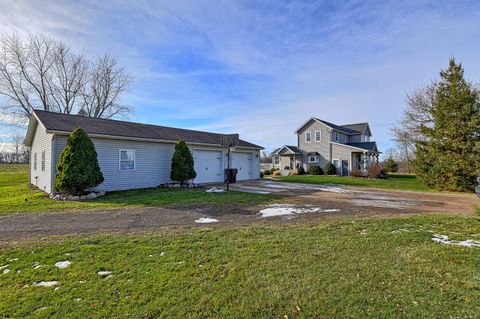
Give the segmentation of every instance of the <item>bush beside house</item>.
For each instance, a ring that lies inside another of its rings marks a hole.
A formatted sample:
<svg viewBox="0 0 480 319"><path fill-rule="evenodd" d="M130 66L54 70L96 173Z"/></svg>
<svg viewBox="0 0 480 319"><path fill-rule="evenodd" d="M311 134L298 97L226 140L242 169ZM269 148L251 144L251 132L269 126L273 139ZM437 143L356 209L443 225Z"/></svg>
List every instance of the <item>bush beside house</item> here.
<svg viewBox="0 0 480 319"><path fill-rule="evenodd" d="M336 167L330 162L325 165L324 170L325 175L336 175Z"/></svg>
<svg viewBox="0 0 480 319"><path fill-rule="evenodd" d="M175 150L172 159L170 179L173 181L179 181L182 185L187 181L195 178L197 174L194 169L194 162L193 157L187 145L184 141L178 141L175 146Z"/></svg>
<svg viewBox="0 0 480 319"><path fill-rule="evenodd" d="M104 181L104 177L100 169L94 144L83 129L77 128L70 134L65 147L61 154L57 167L57 172L54 179L54 190L58 192L64 192L73 195L82 195L86 190L94 187L100 184Z"/></svg>
<svg viewBox="0 0 480 319"><path fill-rule="evenodd" d="M324 173L320 166L316 165L311 165L309 169L309 174L312 175L323 175Z"/></svg>

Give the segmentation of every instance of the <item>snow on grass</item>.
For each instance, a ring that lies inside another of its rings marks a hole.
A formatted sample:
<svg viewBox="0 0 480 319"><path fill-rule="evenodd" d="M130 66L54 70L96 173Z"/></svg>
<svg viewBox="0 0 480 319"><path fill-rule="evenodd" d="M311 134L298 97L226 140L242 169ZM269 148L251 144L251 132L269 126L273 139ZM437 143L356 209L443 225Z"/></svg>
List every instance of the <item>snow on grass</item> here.
<svg viewBox="0 0 480 319"><path fill-rule="evenodd" d="M60 262L56 262L55 265L58 268L63 269L68 267L72 262L68 261L58 261Z"/></svg>
<svg viewBox="0 0 480 319"><path fill-rule="evenodd" d="M337 212L341 210L335 209L324 209L317 207L298 207L292 204L272 204L267 206L267 208L262 209L257 215L261 217L272 217L290 215L301 214L305 213L326 212Z"/></svg>
<svg viewBox="0 0 480 319"><path fill-rule="evenodd" d="M446 235L434 234L432 240L432 241L443 244L448 245L454 245L468 247L480 247L480 241L469 239L461 241L450 240L448 236Z"/></svg>
<svg viewBox="0 0 480 319"><path fill-rule="evenodd" d="M3 272L3 274L8 274L10 271L10 269L4 269Z"/></svg>
<svg viewBox="0 0 480 319"><path fill-rule="evenodd" d="M200 218L194 221L197 223L215 223L219 222L219 220L207 217L204 217Z"/></svg>
<svg viewBox="0 0 480 319"><path fill-rule="evenodd" d="M37 286L50 287L58 284L60 282L58 281L40 281L42 282L34 283L33 282L33 286Z"/></svg>
<svg viewBox="0 0 480 319"><path fill-rule="evenodd" d="M160 254L160 256L164 256L165 254L166 253L162 251Z"/></svg>
<svg viewBox="0 0 480 319"><path fill-rule="evenodd" d="M6 268L8 268L9 264L5 264L7 265L0 266L0 270L2 270Z"/></svg>
<svg viewBox="0 0 480 319"><path fill-rule="evenodd" d="M98 271L97 274L101 276L108 276L112 274L112 271Z"/></svg>

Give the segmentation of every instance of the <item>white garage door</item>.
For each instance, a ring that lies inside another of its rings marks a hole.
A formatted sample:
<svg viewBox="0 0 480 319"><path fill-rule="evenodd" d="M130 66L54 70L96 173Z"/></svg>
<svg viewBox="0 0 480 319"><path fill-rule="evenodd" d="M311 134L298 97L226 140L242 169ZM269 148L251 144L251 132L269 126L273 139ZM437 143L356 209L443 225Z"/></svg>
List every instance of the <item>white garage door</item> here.
<svg viewBox="0 0 480 319"><path fill-rule="evenodd" d="M237 176L237 180L247 180L252 179L252 166L253 158L252 153L245 153L235 152L233 153L232 154L232 160L231 164L232 168L236 168L238 169Z"/></svg>
<svg viewBox="0 0 480 319"><path fill-rule="evenodd" d="M197 183L204 183L223 182L222 165L222 152L218 151L202 150L194 150L194 167L197 174L195 181Z"/></svg>

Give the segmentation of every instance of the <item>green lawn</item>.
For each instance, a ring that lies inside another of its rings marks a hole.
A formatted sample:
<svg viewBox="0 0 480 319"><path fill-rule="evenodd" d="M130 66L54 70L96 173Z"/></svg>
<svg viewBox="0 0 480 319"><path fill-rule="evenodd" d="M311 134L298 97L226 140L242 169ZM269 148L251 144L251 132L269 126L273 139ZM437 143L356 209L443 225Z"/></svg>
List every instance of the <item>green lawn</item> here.
<svg viewBox="0 0 480 319"><path fill-rule="evenodd" d="M275 177L276 179L287 182L317 184L340 184L352 186L366 187L388 189L428 192L433 190L424 185L417 179L415 175L407 174L390 174L387 179L373 179L336 176L314 175L288 176Z"/></svg>
<svg viewBox="0 0 480 319"><path fill-rule="evenodd" d="M148 206L194 204L218 204L237 203L250 204L263 203L271 200L277 196L244 193L231 191L226 194L218 194L206 193L204 189L154 189L134 190L118 192L113 192L94 200L89 201L77 202L56 201L48 198L45 193L28 185L28 165L16 165L4 164L0 166L0 215L4 214L22 212L44 212L50 210L72 210L102 208L115 208L127 206Z"/></svg>
<svg viewBox="0 0 480 319"><path fill-rule="evenodd" d="M452 246L435 243L429 230L459 240L470 238L479 240L480 218L426 215L406 218L349 219L342 221L325 221L310 225L280 225L231 228L183 228L162 233L139 235L106 235L77 238L68 238L16 244L0 249L0 266L6 265L10 272L0 275L0 317L63 318L102 318L121 317L144 318L306 318L478 318L480 311L480 248ZM51 287L35 287L34 282L57 280L58 285ZM57 261L72 261L66 269L58 269L54 265ZM96 273L101 270L112 271L112 277L103 278Z"/></svg>

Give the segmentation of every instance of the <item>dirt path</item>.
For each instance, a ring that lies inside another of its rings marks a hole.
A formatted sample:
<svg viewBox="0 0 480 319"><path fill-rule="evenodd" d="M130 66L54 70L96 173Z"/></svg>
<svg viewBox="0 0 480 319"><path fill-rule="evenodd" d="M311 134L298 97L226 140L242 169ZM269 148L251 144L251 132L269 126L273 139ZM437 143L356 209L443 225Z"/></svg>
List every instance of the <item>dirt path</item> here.
<svg viewBox="0 0 480 319"><path fill-rule="evenodd" d="M272 186L277 192L286 196L270 207L246 205L190 205L171 207L146 207L77 212L53 212L37 214L22 213L12 215L0 216L0 243L13 242L32 237L39 238L58 235L93 234L103 232L126 233L158 230L163 228L183 226L201 227L206 226L227 227L260 223L300 223L311 222L321 218L330 218L388 216L396 216L419 213L441 213L471 215L480 200L474 196L467 196L431 193L422 193L351 188L334 186L320 188L308 186L292 189L290 185L283 188L280 182ZM267 207L272 212L279 215L275 217L263 217L258 213ZM204 216L215 219L217 223L203 224L195 222ZM254 185L249 184L243 187L255 187L267 192L269 188L264 185Z"/></svg>

